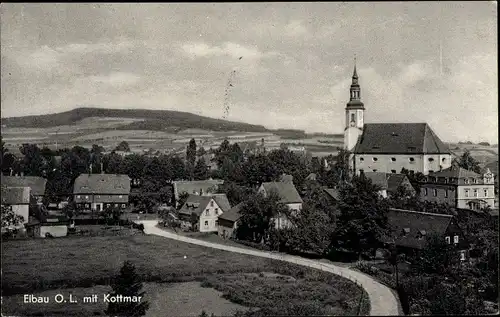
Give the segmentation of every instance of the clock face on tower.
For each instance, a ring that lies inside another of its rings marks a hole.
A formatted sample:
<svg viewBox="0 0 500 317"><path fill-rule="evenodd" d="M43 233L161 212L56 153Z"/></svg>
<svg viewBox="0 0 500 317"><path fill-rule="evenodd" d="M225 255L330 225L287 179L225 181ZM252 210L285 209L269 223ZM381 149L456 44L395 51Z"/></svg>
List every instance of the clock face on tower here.
<svg viewBox="0 0 500 317"><path fill-rule="evenodd" d="M351 121L350 124L351 127L354 127L355 126L355 122L353 121Z"/></svg>

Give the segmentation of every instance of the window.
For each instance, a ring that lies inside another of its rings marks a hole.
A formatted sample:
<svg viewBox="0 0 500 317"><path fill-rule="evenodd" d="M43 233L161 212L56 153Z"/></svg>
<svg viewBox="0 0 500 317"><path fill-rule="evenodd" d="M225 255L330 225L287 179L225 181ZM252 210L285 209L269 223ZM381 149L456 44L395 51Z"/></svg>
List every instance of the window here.
<svg viewBox="0 0 500 317"><path fill-rule="evenodd" d="M119 195L119 198L123 198L123 196L121 195Z"/></svg>
<svg viewBox="0 0 500 317"><path fill-rule="evenodd" d="M373 172L377 172L377 169L373 169Z"/></svg>
<svg viewBox="0 0 500 317"><path fill-rule="evenodd" d="M433 173L434 171L433 170L429 170L429 173Z"/></svg>
<svg viewBox="0 0 500 317"><path fill-rule="evenodd" d="M474 189L474 197L478 197L478 190L476 189Z"/></svg>
<svg viewBox="0 0 500 317"><path fill-rule="evenodd" d="M450 237L448 236L446 236L445 239L446 243L448 244L452 243L450 241Z"/></svg>
<svg viewBox="0 0 500 317"><path fill-rule="evenodd" d="M442 158L442 162L445 163L446 162L446 158Z"/></svg>
<svg viewBox="0 0 500 317"><path fill-rule="evenodd" d="M219 213L219 212L218 208L215 208L215 212L217 216Z"/></svg>
<svg viewBox="0 0 500 317"><path fill-rule="evenodd" d="M445 192L445 198L448 198L448 189L446 189Z"/></svg>
<svg viewBox="0 0 500 317"><path fill-rule="evenodd" d="M455 235L454 238L454 244L458 244L459 240L459 236L457 235Z"/></svg>
<svg viewBox="0 0 500 317"><path fill-rule="evenodd" d="M486 189L484 189L484 197L488 197L488 190Z"/></svg>
<svg viewBox="0 0 500 317"><path fill-rule="evenodd" d="M469 197L469 189L465 189L464 191L465 195L465 197Z"/></svg>
<svg viewBox="0 0 500 317"><path fill-rule="evenodd" d="M82 197L79 195L77 195L77 198L80 199Z"/></svg>
<svg viewBox="0 0 500 317"><path fill-rule="evenodd" d="M90 204L85 204L86 209L87 208L90 208Z"/></svg>
<svg viewBox="0 0 500 317"><path fill-rule="evenodd" d="M448 183L448 179L446 176L444 179L444 183Z"/></svg>
<svg viewBox="0 0 500 317"><path fill-rule="evenodd" d="M415 160L413 157L410 157L409 160L412 164Z"/></svg>
<svg viewBox="0 0 500 317"><path fill-rule="evenodd" d="M361 157L359 158L360 162L363 162L365 160L363 159L365 158Z"/></svg>
<svg viewBox="0 0 500 317"><path fill-rule="evenodd" d="M427 188L424 188L424 192L423 190L424 194L424 196L427 196L428 192L427 193Z"/></svg>
<svg viewBox="0 0 500 317"><path fill-rule="evenodd" d="M354 122L355 120L355 114L353 113L351 113L351 122Z"/></svg>
<svg viewBox="0 0 500 317"><path fill-rule="evenodd" d="M437 195L437 189L433 189L433 194L435 198Z"/></svg>
<svg viewBox="0 0 500 317"><path fill-rule="evenodd" d="M209 216L209 209L206 209L205 211L205 215L208 216Z"/></svg>
<svg viewBox="0 0 500 317"><path fill-rule="evenodd" d="M122 209L126 208L126 204L122 204Z"/></svg>
<svg viewBox="0 0 500 317"><path fill-rule="evenodd" d="M434 158L430 157L432 158L428 158L428 160L429 162L433 162L434 160Z"/></svg>
<svg viewBox="0 0 500 317"><path fill-rule="evenodd" d="M372 159L374 162L378 161L378 158L377 157L373 157Z"/></svg>
<svg viewBox="0 0 500 317"><path fill-rule="evenodd" d="M404 236L410 233L410 228L403 228L402 233L403 237Z"/></svg>
<svg viewBox="0 0 500 317"><path fill-rule="evenodd" d="M392 162L395 162L396 160L395 156L394 158L393 156L391 159Z"/></svg>
<svg viewBox="0 0 500 317"><path fill-rule="evenodd" d="M210 201L210 207L213 207L214 205L214 201L212 201L214 200Z"/></svg>
<svg viewBox="0 0 500 317"><path fill-rule="evenodd" d="M464 183L467 184L469 184L469 179L465 178L467 179L464 179Z"/></svg>
<svg viewBox="0 0 500 317"><path fill-rule="evenodd" d="M206 228L208 225L208 221L205 221L204 224Z"/></svg>
<svg viewBox="0 0 500 317"><path fill-rule="evenodd" d="M118 207L118 204L114 204L114 207Z"/></svg>
<svg viewBox="0 0 500 317"><path fill-rule="evenodd" d="M391 173L396 173L396 170L391 170Z"/></svg>
<svg viewBox="0 0 500 317"><path fill-rule="evenodd" d="M89 197L90 196L85 196L85 199L88 199Z"/></svg>
<svg viewBox="0 0 500 317"><path fill-rule="evenodd" d="M460 259L461 261L465 261L465 251L460 251Z"/></svg>

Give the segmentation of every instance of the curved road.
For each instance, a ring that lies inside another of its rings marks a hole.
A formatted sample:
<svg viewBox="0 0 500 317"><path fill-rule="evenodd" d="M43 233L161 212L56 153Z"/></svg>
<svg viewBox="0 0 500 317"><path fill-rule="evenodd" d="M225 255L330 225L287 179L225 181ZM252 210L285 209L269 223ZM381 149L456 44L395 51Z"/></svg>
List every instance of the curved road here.
<svg viewBox="0 0 500 317"><path fill-rule="evenodd" d="M391 290L391 289L363 273L344 267L337 266L333 264L320 262L286 254L274 253L257 250L248 249L213 243L187 237L168 232L156 227L158 220L145 220L136 222L144 223L145 233L152 234L184 242L227 251L280 260L318 269L345 277L361 285L369 295L371 305L370 316L392 316L403 315L400 309L399 301Z"/></svg>

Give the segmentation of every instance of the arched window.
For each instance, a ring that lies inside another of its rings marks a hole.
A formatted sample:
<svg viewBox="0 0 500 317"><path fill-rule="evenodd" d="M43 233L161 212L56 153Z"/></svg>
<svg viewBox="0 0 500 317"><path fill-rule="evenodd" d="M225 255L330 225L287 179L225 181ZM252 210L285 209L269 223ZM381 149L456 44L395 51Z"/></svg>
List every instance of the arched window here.
<svg viewBox="0 0 500 317"><path fill-rule="evenodd" d="M355 114L353 113L351 113L351 120L349 121L354 122L355 122Z"/></svg>

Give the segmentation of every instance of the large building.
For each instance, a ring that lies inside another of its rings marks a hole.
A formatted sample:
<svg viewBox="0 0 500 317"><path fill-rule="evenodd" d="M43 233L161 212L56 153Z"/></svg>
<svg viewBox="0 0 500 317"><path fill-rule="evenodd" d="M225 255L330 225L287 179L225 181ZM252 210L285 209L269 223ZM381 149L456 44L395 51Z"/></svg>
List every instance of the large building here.
<svg viewBox="0 0 500 317"><path fill-rule="evenodd" d="M495 208L494 181L494 175L489 169L482 175L476 173L456 166L450 168L442 171L429 174L425 182L421 184L420 196L421 200L447 204L453 207L463 209L479 210L488 206L491 208Z"/></svg>
<svg viewBox="0 0 500 317"><path fill-rule="evenodd" d="M365 105L361 100L361 91L355 65L350 92L350 99L345 109L346 113L346 124L344 134L344 148L352 153L350 160L350 168L353 173L368 172L400 173L403 168L416 172L420 172L426 175L431 172L443 170L451 166L452 156L448 148L439 138L426 123L388 123L364 124Z"/></svg>
<svg viewBox="0 0 500 317"><path fill-rule="evenodd" d="M108 207L115 207L126 208L129 203L129 198L131 186L131 181L128 175L106 174L82 174L76 178L74 185L74 201L81 209L85 210L100 211L104 210Z"/></svg>

